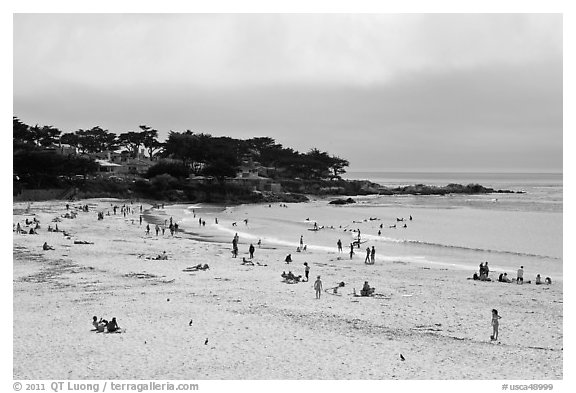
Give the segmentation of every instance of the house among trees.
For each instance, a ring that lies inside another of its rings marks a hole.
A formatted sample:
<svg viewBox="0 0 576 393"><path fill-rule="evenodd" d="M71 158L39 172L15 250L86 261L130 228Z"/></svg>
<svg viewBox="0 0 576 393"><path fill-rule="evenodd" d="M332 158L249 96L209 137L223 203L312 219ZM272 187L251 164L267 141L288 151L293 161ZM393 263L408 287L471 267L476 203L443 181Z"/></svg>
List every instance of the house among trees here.
<svg viewBox="0 0 576 393"><path fill-rule="evenodd" d="M232 179L232 183L244 186L259 191L264 191L281 192L281 185L270 178L262 175L268 168L262 167L258 163L251 160L246 160L240 167L237 176Z"/></svg>

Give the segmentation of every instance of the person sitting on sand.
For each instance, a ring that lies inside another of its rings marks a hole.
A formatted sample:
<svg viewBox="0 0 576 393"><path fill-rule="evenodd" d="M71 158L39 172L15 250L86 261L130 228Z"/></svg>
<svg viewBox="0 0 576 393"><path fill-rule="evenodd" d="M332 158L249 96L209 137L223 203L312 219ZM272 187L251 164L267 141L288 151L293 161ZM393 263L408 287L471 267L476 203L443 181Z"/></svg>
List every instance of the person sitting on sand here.
<svg viewBox="0 0 576 393"><path fill-rule="evenodd" d="M285 262L288 263L292 262L291 254L288 254L285 259Z"/></svg>
<svg viewBox="0 0 576 393"><path fill-rule="evenodd" d="M108 324L108 321L104 319L101 318L100 321L97 322L95 326L94 324L95 320L93 316L93 324L96 328L97 332L101 333L104 332L105 329Z"/></svg>
<svg viewBox="0 0 576 393"><path fill-rule="evenodd" d="M360 292L361 294L361 296L368 296L372 295L375 289L369 286L368 281L365 281L363 287Z"/></svg>
<svg viewBox="0 0 576 393"><path fill-rule="evenodd" d="M54 250L54 248L53 247L48 245L46 241L43 245L43 250Z"/></svg>
<svg viewBox="0 0 576 393"><path fill-rule="evenodd" d="M550 277L546 277L545 280L545 284L550 285L552 284L551 278Z"/></svg>
<svg viewBox="0 0 576 393"><path fill-rule="evenodd" d="M37 234L34 228L30 228L29 233L30 234Z"/></svg>
<svg viewBox="0 0 576 393"><path fill-rule="evenodd" d="M544 283L541 281L541 277L540 274L537 274L535 282L536 285L541 285Z"/></svg>
<svg viewBox="0 0 576 393"><path fill-rule="evenodd" d="M283 273L281 275L282 278L286 279L287 278L287 274L284 270Z"/></svg>
<svg viewBox="0 0 576 393"><path fill-rule="evenodd" d="M99 323L97 317L98 316L93 316L93 321L92 323L95 329L93 330L96 331L98 330Z"/></svg>
<svg viewBox="0 0 576 393"><path fill-rule="evenodd" d="M246 260L244 256L243 258L243 260L241 264L241 265L245 265L254 266L254 263L251 261Z"/></svg>
<svg viewBox="0 0 576 393"><path fill-rule="evenodd" d="M110 333L115 332L119 330L119 327L116 321L116 319L114 316L111 321L110 320L106 326L108 332Z"/></svg>

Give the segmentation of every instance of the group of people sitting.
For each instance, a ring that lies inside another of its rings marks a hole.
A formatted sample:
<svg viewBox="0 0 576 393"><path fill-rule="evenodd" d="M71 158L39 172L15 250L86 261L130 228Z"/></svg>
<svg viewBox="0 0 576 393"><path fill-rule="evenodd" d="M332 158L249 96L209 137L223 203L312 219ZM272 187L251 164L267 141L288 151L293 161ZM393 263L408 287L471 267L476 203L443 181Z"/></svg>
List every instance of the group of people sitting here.
<svg viewBox="0 0 576 393"><path fill-rule="evenodd" d="M116 321L116 319L117 318L113 317L110 322L102 318L98 321L98 320L97 316L93 316L93 321L92 323L95 329L93 329L94 331L99 332L104 332L106 328L108 333L120 332L119 331L119 327Z"/></svg>
<svg viewBox="0 0 576 393"><path fill-rule="evenodd" d="M73 219L76 218L77 214L76 212L72 211L73 212L68 212L63 215L60 216L63 218Z"/></svg>
<svg viewBox="0 0 576 393"><path fill-rule="evenodd" d="M302 278L302 276L301 275L297 276L295 276L290 270L287 274L284 270L281 276L286 281L300 282Z"/></svg>
<svg viewBox="0 0 576 393"><path fill-rule="evenodd" d="M550 277L546 277L544 282L541 281L541 277L540 274L537 274L535 282L536 285L543 285L541 284L551 285L552 283L551 279Z"/></svg>
<svg viewBox="0 0 576 393"><path fill-rule="evenodd" d="M489 271L488 262L484 262L486 263L481 263L479 266L479 273L474 273L473 278L474 280L487 281L491 281L491 279L487 276L489 275Z"/></svg>

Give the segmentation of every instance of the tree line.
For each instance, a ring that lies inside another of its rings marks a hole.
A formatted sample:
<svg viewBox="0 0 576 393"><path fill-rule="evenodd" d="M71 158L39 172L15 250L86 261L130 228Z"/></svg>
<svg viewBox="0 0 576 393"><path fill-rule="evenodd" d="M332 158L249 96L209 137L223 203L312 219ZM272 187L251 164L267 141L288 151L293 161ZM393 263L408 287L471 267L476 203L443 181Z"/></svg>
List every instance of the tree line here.
<svg viewBox="0 0 576 393"><path fill-rule="evenodd" d="M329 180L340 179L350 162L314 147L305 154L283 146L270 137L256 137L244 140L227 137L219 137L204 133L195 133L189 130L182 132L171 131L164 142L158 141L158 131L146 125L140 125L139 130L117 134L98 126L66 133L53 126L27 125L14 115L13 120L13 148L15 173L39 179L74 172L85 175L93 172L97 169L88 157L92 153L123 150L131 157L136 158L141 147L146 150L147 155L157 163L148 170L148 178L165 173L179 178L194 175L210 176L222 181L228 177L235 177L243 163L248 161L257 162L268 169L268 177L280 179L285 178L294 179ZM75 157L56 157L45 148L61 144L74 146L82 155ZM42 186L42 181L36 181L36 187Z"/></svg>

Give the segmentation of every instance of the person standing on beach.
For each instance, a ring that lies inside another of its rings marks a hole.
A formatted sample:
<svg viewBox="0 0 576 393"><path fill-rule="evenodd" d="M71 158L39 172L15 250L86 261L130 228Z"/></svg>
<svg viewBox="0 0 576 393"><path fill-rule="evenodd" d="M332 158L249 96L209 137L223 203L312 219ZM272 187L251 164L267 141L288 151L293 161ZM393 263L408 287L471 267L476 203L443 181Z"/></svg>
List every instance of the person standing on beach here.
<svg viewBox="0 0 576 393"><path fill-rule="evenodd" d="M320 299L322 287L321 277L317 275L317 279L314 284L314 288L316 292L316 299Z"/></svg>
<svg viewBox="0 0 576 393"><path fill-rule="evenodd" d="M517 284L523 284L523 272L524 274L523 266L522 266L518 269L517 274L517 278L516 280Z"/></svg>
<svg viewBox="0 0 576 393"><path fill-rule="evenodd" d="M338 251L338 252L342 252L342 243L340 239L339 238L337 243Z"/></svg>
<svg viewBox="0 0 576 393"><path fill-rule="evenodd" d="M366 252L367 253L365 259L364 263L370 263L370 256L371 252L370 247L367 247Z"/></svg>
<svg viewBox="0 0 576 393"><path fill-rule="evenodd" d="M157 223L155 226L156 237L157 236L158 236L160 229Z"/></svg>
<svg viewBox="0 0 576 393"><path fill-rule="evenodd" d="M253 259L255 249L253 245L254 244L250 244L249 251L250 259Z"/></svg>
<svg viewBox="0 0 576 393"><path fill-rule="evenodd" d="M142 215L140 215L139 220L140 226L142 223Z"/></svg>
<svg viewBox="0 0 576 393"><path fill-rule="evenodd" d="M376 247L372 246L371 253L371 263L374 264L375 262L375 255L376 253L375 248Z"/></svg>
<svg viewBox="0 0 576 393"><path fill-rule="evenodd" d="M303 235L301 235L300 240L300 249L303 249Z"/></svg>
<svg viewBox="0 0 576 393"><path fill-rule="evenodd" d="M354 243L351 243L350 245L350 249L349 256L350 254L350 258L351 260L354 254Z"/></svg>
<svg viewBox="0 0 576 393"><path fill-rule="evenodd" d="M148 235L150 232L150 228L149 224L147 224L146 229L146 234Z"/></svg>
<svg viewBox="0 0 576 393"><path fill-rule="evenodd" d="M492 309L492 321L491 321L493 329L493 334L490 339L494 341L498 339L498 334L499 322L498 320L502 318L498 315L498 311L496 309Z"/></svg>
<svg viewBox="0 0 576 393"><path fill-rule="evenodd" d="M306 282L310 281L309 280L309 277L310 267L309 267L307 262L304 263L305 269L305 274Z"/></svg>

